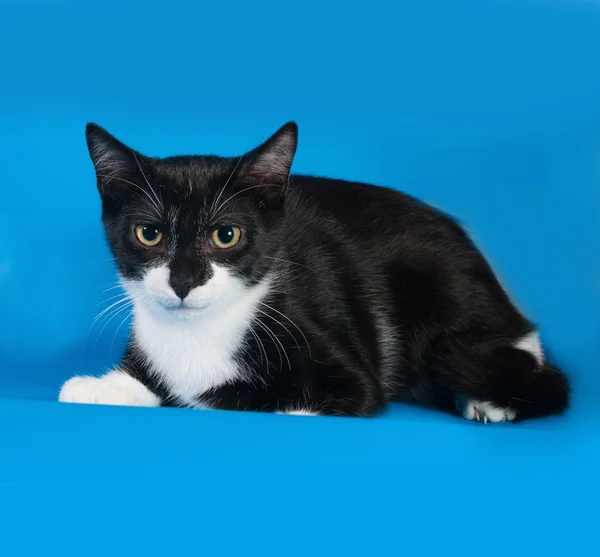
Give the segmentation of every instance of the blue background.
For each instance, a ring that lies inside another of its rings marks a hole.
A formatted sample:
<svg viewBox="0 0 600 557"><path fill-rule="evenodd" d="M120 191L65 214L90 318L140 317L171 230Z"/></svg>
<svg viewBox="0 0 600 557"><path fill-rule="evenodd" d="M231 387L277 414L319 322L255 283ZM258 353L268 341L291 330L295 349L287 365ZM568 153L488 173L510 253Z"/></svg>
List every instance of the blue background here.
<svg viewBox="0 0 600 557"><path fill-rule="evenodd" d="M589 1L430 0L362 3L305 0L301 2L84 2L72 0L2 0L0 12L0 330L0 553L25 554L36 549L88 555L99 551L167 553L349 555L483 553L487 555L600 553L597 534L600 457L600 72L600 3ZM127 329L120 318L91 327L95 314L109 305L115 276L99 220L99 202L84 139L84 124L92 119L148 155L210 152L232 156L255 146L290 118L300 125L300 142L294 170L396 186L460 217L489 257L513 297L539 325L550 354L570 373L575 388L573 407L567 416L520 424L485 427L426 410L397 406L378 419L358 420L60 405L55 402L60 383L75 373L98 374L118 358Z"/></svg>

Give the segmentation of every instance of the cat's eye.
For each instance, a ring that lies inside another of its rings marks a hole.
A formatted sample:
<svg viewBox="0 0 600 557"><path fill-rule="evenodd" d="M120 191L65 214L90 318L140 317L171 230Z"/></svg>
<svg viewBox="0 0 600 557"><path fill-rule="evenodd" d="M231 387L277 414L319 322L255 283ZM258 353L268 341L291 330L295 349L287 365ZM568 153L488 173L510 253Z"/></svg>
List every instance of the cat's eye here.
<svg viewBox="0 0 600 557"><path fill-rule="evenodd" d="M162 233L156 226L152 225L138 225L135 229L135 235L138 241L143 245L147 247L153 247L158 245L161 241L163 237Z"/></svg>
<svg viewBox="0 0 600 557"><path fill-rule="evenodd" d="M233 226L224 226L218 228L212 232L211 239L211 245L216 248L221 249L228 249L232 248L238 244L241 238L241 232L240 228Z"/></svg>

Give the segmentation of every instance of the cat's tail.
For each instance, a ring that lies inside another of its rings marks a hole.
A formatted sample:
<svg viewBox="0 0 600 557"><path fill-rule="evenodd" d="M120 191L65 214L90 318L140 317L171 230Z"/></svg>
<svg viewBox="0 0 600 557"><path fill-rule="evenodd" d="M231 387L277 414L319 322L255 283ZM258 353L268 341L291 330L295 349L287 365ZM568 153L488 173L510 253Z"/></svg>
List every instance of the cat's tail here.
<svg viewBox="0 0 600 557"><path fill-rule="evenodd" d="M526 371L520 381L519 390L523 395L519 397L512 397L511 406L516 410L517 420L563 414L569 406L571 389L567 377L559 368L547 363L540 365Z"/></svg>
<svg viewBox="0 0 600 557"><path fill-rule="evenodd" d="M478 419L486 413L490 421L515 421L561 414L568 408L570 399L570 388L568 379L562 371L545 361L543 354L511 344L495 344L462 342L458 339L449 339L437 345L433 364L434 380L443 392L455 393L459 413L468 419Z"/></svg>

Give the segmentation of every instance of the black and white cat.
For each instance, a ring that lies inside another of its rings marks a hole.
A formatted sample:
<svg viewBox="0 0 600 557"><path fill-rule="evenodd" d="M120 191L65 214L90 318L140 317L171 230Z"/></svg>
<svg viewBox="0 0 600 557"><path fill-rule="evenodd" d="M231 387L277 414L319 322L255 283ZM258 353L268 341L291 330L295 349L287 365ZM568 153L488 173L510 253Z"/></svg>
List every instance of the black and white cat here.
<svg viewBox="0 0 600 557"><path fill-rule="evenodd" d="M211 156L146 157L126 146L97 125L87 125L87 143L96 171L107 238L118 265L120 280L133 306L133 324L129 344L120 366L101 377L73 377L62 386L59 399L64 402L143 406L162 405L314 415L367 416L377 413L389 401L417 402L483 422L514 421L564 412L569 402L567 377L546 361L536 328L515 308L486 261L460 226L450 218L404 193L371 185L289 174L297 144L297 125L289 122L259 147L236 159Z"/></svg>

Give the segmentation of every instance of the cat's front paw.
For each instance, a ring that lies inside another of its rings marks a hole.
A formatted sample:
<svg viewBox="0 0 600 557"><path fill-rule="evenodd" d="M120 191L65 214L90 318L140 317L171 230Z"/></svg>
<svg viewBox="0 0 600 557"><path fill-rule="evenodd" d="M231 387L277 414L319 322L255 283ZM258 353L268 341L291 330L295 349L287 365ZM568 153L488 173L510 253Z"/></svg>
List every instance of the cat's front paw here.
<svg viewBox="0 0 600 557"><path fill-rule="evenodd" d="M295 409L279 410L274 413L281 414L293 415L306 416L318 416L320 415L316 412L312 411L313 410L298 408L300 409Z"/></svg>
<svg viewBox="0 0 600 557"><path fill-rule="evenodd" d="M81 376L73 377L62 386L59 396L59 402L126 406L160 406L160 399L140 382L127 373L120 370L114 370L101 377Z"/></svg>

